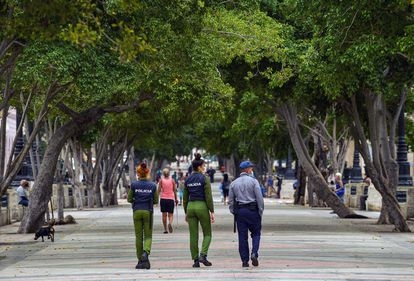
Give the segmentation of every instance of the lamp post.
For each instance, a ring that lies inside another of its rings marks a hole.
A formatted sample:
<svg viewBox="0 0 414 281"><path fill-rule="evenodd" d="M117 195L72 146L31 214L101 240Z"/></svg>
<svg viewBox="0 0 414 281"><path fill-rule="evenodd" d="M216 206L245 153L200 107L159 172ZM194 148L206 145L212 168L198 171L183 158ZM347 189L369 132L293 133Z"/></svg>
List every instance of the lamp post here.
<svg viewBox="0 0 414 281"><path fill-rule="evenodd" d="M413 186L413 180L410 174L410 166L407 158L407 154L408 150L405 138L405 130L404 111L403 107L399 116L398 125L397 151L397 161L399 168L398 186Z"/></svg>
<svg viewBox="0 0 414 281"><path fill-rule="evenodd" d="M350 173L350 177L349 180L353 182L362 182L363 178L362 177L362 173L360 165L359 154L359 150L357 149L355 143L354 146L354 153L353 162L353 166Z"/></svg>

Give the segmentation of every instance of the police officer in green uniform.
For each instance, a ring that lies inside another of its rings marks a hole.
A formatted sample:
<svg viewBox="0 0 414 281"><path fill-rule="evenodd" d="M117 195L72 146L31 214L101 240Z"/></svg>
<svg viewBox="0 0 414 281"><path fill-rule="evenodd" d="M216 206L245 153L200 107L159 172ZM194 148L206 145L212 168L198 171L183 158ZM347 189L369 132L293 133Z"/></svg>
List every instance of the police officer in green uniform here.
<svg viewBox="0 0 414 281"><path fill-rule="evenodd" d="M149 255L151 250L153 226L153 205L158 203L158 196L156 184L149 179L149 170L146 163L141 163L137 168L137 172L138 180L133 182L129 191L127 201L132 204L133 212L133 217L136 240L136 253L138 260L138 264L136 265L136 269L150 269Z"/></svg>
<svg viewBox="0 0 414 281"><path fill-rule="evenodd" d="M194 261L193 267L200 267L200 262L206 266L210 266L213 264L207 260L207 256L212 237L211 223L215 222L214 213L214 209L210 179L204 174L205 164L199 153L195 153L195 158L192 162L192 174L186 179L183 194L183 201L184 211L186 215L185 219L188 223L190 236L190 250L192 258ZM201 225L203 236L201 251L199 253L198 239L199 241L199 224Z"/></svg>

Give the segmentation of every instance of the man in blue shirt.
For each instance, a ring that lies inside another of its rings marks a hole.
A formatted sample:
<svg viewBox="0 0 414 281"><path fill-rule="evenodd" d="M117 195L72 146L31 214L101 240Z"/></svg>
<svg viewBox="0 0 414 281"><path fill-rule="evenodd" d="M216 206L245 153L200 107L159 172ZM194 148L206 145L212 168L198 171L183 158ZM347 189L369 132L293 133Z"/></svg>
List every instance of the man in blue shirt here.
<svg viewBox="0 0 414 281"><path fill-rule="evenodd" d="M261 233L261 223L264 206L264 202L259 182L253 175L253 164L249 161L244 161L239 165L242 171L239 177L231 183L229 194L229 209L231 213L235 215L237 226L238 236L239 252L242 263L242 267L249 267L249 257L251 260L253 266L258 266L258 255ZM249 252L248 233L250 230L252 241L252 249L250 254Z"/></svg>

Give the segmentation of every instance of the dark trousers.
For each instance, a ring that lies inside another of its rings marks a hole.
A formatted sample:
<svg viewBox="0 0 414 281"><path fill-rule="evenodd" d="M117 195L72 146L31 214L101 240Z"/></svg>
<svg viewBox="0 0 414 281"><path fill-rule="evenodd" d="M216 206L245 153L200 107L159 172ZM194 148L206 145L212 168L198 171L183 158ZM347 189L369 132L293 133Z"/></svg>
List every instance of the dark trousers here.
<svg viewBox="0 0 414 281"><path fill-rule="evenodd" d="M19 201L18 204L20 204L26 207L28 207L28 203L29 203L28 199L24 196L21 196Z"/></svg>
<svg viewBox="0 0 414 281"><path fill-rule="evenodd" d="M261 218L257 210L251 210L247 208L239 208L237 216L237 225L239 248L239 252L242 262L248 262L250 258L249 245L248 237L248 233L250 230L252 241L252 247L251 254L255 254L258 258L258 252L260 243L261 229Z"/></svg>

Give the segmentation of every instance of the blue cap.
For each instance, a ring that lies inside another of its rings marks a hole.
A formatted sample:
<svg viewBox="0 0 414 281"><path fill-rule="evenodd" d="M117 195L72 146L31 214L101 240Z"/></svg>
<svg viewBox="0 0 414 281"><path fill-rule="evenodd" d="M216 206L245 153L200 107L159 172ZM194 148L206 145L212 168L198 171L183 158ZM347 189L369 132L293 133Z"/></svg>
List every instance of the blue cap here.
<svg viewBox="0 0 414 281"><path fill-rule="evenodd" d="M244 169L255 166L249 161L244 161L240 163L240 168L242 169Z"/></svg>

